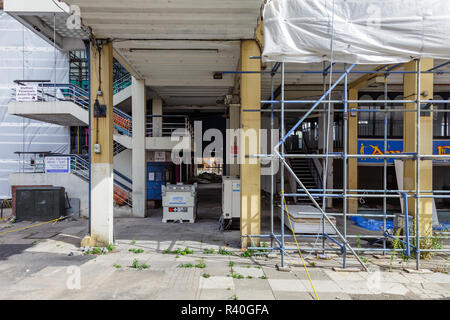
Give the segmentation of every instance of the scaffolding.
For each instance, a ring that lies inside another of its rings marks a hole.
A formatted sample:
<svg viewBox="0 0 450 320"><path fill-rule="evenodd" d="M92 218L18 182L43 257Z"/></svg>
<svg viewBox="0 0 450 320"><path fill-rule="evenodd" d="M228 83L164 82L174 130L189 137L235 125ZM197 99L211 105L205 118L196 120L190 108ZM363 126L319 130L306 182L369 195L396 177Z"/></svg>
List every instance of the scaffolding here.
<svg viewBox="0 0 450 320"><path fill-rule="evenodd" d="M276 62L271 71L261 73L271 73L271 100L262 100L261 104L270 106L270 109L250 110L242 110L246 112L270 112L271 119L270 126L274 129L274 114L279 113L281 133L282 138L273 149L271 154L256 154L248 157L267 158L280 162L281 188L280 218L281 222L280 235L274 232L275 175L271 176L270 234L260 235L242 235L251 238L270 239L271 247L253 245L247 249L277 251L281 252L281 266L285 267L285 256L287 251L297 251L297 247L286 247L286 239L293 237L322 240L322 246L304 247L299 249L308 252L333 252L340 251L342 255L342 267L347 268L347 254L352 253L365 270L369 270L357 252L378 252L385 254L396 249L388 247L387 240L398 240L404 246L404 254L411 257L411 253L415 252L416 268L420 270L421 254L428 252L449 252L450 249L442 247L441 249L420 247L423 240L433 237L420 234L420 213L419 199L424 198L442 199L450 198L450 190L420 190L420 176L421 160L450 160L450 155L420 154L420 123L422 113L436 113L449 111L438 107L430 108L431 104L437 106L448 103L448 100L421 100L421 78L423 74L444 74L450 71L439 70L449 64L450 61L421 72L421 59L416 59L417 71L396 71L402 64L384 66L372 71L355 71L355 64L349 65L344 64L344 71L333 71L333 61L321 71L286 71L284 62ZM383 141L385 153L380 155L352 154L348 153L348 121L350 113L375 112L384 113L384 132ZM324 146L322 154L296 154L285 152L285 142L313 112L327 114L328 121L324 121ZM316 235L306 234L285 235L286 198L307 197L321 213L321 232ZM350 198L383 198L383 229L381 235L359 235L349 234L347 226L349 217L371 217L379 215L352 213L348 212L348 202ZM387 127L387 120L389 112L412 112L416 113L416 152L386 154L388 140ZM383 160L383 189L348 189L348 159L362 159L363 158ZM323 95L317 100L285 100L285 77L288 73L311 74L323 74ZM349 88L348 79L350 74L372 74L384 76L384 100L351 100L348 96ZM388 190L387 185L387 166L389 160L414 160L416 173L415 190ZM308 189L285 160L291 158L323 159L322 187L317 189ZM417 100L388 100L388 79L391 74L417 74ZM387 202L388 198L397 198L404 203L404 235L398 236L389 233L386 227L387 220L396 216L387 213ZM343 152L329 152L329 121L331 112L342 112L344 116L343 135ZM327 184L328 160L340 158L343 162L343 188L328 188ZM358 237L378 239L383 243L383 248L365 247L352 248L349 241ZM408 198L414 198L416 208L414 234L409 234L408 217ZM297 112L301 111L305 112L299 121L286 132L286 112ZM327 212L327 199L343 199L342 213ZM294 178L300 189L293 193L284 193L286 173ZM274 78L275 74L281 74L280 99L274 100ZM341 99L332 99L331 94L343 82L343 93ZM413 109L396 109L389 107L389 105L402 105L413 102L417 107ZM378 104L385 107L379 110L359 108L359 104ZM340 231L329 217L342 217L343 227ZM286 109L287 105L305 105L312 104L312 108L294 109ZM325 223L329 224L336 233L335 238L325 232ZM338 248L325 248L326 240L336 244ZM339 75L338 81L331 82L333 73ZM441 235L441 240L449 239L448 232ZM343 109L334 108L334 104L343 104ZM326 75L330 75L330 84L326 85ZM348 104L356 104L357 108L350 108ZM315 199L322 198L321 206ZM249 73L244 70L233 73Z"/></svg>

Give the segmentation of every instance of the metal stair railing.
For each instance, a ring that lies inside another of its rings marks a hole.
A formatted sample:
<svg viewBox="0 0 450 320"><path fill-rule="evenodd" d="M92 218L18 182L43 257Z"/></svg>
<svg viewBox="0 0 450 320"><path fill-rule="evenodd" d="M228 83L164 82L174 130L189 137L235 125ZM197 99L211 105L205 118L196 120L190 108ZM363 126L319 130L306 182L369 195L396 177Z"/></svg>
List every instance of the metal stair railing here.
<svg viewBox="0 0 450 320"><path fill-rule="evenodd" d="M154 131L153 118L162 118L162 137L180 136L187 137L185 136L193 137L193 129L188 117L184 115L147 115L146 129L146 133L147 137L154 137Z"/></svg>
<svg viewBox="0 0 450 320"><path fill-rule="evenodd" d="M112 109L114 110L113 119L113 125L116 130L120 133L132 137L132 117L119 109L115 107Z"/></svg>
<svg viewBox="0 0 450 320"><path fill-rule="evenodd" d="M113 149L113 154L114 156L121 153L123 151L127 149L126 147L119 143L115 141L114 140Z"/></svg>
<svg viewBox="0 0 450 320"><path fill-rule="evenodd" d="M36 83L37 91L37 102L69 101L73 102L88 112L90 97L87 91L73 84L56 84L44 82ZM114 107L113 110L113 125L120 133L125 134L131 137L132 135L132 117L119 109ZM123 88L127 76L119 79L119 83L115 86ZM13 100L15 100L15 88L13 88ZM19 82L18 85L26 85L26 82ZM129 74L128 77L132 77Z"/></svg>
<svg viewBox="0 0 450 320"><path fill-rule="evenodd" d="M113 82L113 94L115 94L129 87L132 83L131 74L128 73L117 80Z"/></svg>
<svg viewBox="0 0 450 320"><path fill-rule="evenodd" d="M114 200L117 204L122 205L126 205L132 208L132 180L116 170L113 170L114 175L122 179L131 185L130 187L119 181L115 177L114 182ZM70 157L71 161L70 162L71 172L86 181L90 181L90 168L89 161L80 156L72 154L69 155L60 154L56 155L48 155L54 157Z"/></svg>
<svg viewBox="0 0 450 320"><path fill-rule="evenodd" d="M85 110L89 110L89 96L88 92L81 88L75 85L71 84L57 84L45 82L30 82L36 86L37 94L37 102L69 101L73 102ZM18 82L18 85L26 86L27 82ZM13 88L13 100L15 100L15 88Z"/></svg>
<svg viewBox="0 0 450 320"><path fill-rule="evenodd" d="M308 163L310 170L311 173L315 181L316 185L318 188L316 189L322 189L323 181L322 182L322 177L316 163L315 163L314 159L308 159ZM310 154L312 152L311 151L306 140L304 138L302 146L304 147L306 154Z"/></svg>

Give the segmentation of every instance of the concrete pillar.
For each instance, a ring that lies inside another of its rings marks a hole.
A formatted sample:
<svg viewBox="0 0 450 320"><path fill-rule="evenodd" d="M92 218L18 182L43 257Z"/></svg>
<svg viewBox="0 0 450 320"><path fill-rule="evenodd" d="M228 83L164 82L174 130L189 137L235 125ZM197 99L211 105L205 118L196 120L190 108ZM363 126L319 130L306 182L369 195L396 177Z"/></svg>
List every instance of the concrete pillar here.
<svg viewBox="0 0 450 320"><path fill-rule="evenodd" d="M348 112L348 154L358 154L358 112ZM348 188L353 190L358 189L358 159L350 158L348 161ZM358 199L353 197L347 199L348 203L348 213L357 213L358 209ZM358 88L354 88L349 90L348 99L351 100L358 100ZM349 109L358 109L358 103L349 103Z"/></svg>
<svg viewBox="0 0 450 320"><path fill-rule="evenodd" d="M433 154L433 112L425 113L421 115L420 122L420 137L417 137L417 112L404 112L404 153L413 153L417 152L417 139L420 139L420 153L423 155L429 155ZM416 216L419 212L420 228L420 236L432 236L432 223L433 199L429 198L419 198L419 210L417 210L415 198L411 197L408 203L409 214ZM419 162L419 190L433 190L433 165L432 160L424 160ZM416 168L417 160L404 160L404 167L403 186L405 190L416 190L416 178L417 172ZM418 93L417 83L418 75L415 73L404 74L404 97L408 100L413 100L417 99ZM433 99L433 95L434 75L431 73L421 74L421 97L422 105L427 103L424 101ZM421 70L425 71L434 67L433 59L421 59ZM418 71L418 61L412 61L405 65L405 71ZM406 103L404 109L417 109L417 103ZM409 195L415 195L414 192ZM420 193L424 195L428 193Z"/></svg>
<svg viewBox="0 0 450 320"><path fill-rule="evenodd" d="M241 104L241 128L243 131L240 137L240 157L241 165L240 169L241 183L241 236L250 235L260 235L261 194L260 179L260 161L256 158L247 158L246 156L260 152L260 146L259 131L261 124L261 116L260 112L244 112L245 109L260 109L261 93L261 77L260 73L249 73L241 75L241 84L240 88ZM246 40L241 42L241 65L242 71L254 71L259 72L261 69L261 61L258 59L251 59L252 56L260 56L261 52L257 42L253 40ZM259 245L259 238L255 238L251 239L242 237L242 249L252 245ZM247 134L252 138L251 129L255 138L246 139Z"/></svg>
<svg viewBox="0 0 450 320"><path fill-rule="evenodd" d="M132 201L133 205L132 212L133 216L138 217L145 217L146 211L146 128L146 103L145 84L144 80L137 80L132 76L132 126L133 130L132 141L132 178L133 184Z"/></svg>
<svg viewBox="0 0 450 320"><path fill-rule="evenodd" d="M241 110L240 105L230 105L229 113L230 117L229 122L229 128L232 130L236 130L240 128L240 114ZM240 174L240 167L238 163L237 155L235 155L231 152L230 157L231 155L231 161L235 161L229 165L229 175L232 176L239 176ZM239 145L239 140L238 142L239 137L235 137L234 141L230 141L230 145L229 147L232 151L237 150L234 147Z"/></svg>
<svg viewBox="0 0 450 320"><path fill-rule="evenodd" d="M157 116L159 117L154 117L152 118L153 128L153 137L162 137L163 118L161 117L163 113L162 110L162 99L158 98L154 98L152 101L152 114L153 116Z"/></svg>
<svg viewBox="0 0 450 320"><path fill-rule="evenodd" d="M91 182L90 191L91 202L90 223L90 236L85 237L82 242L82 246L105 246L113 242L113 139L113 48L111 42L103 43L100 49L93 41L90 46L90 93L91 91L90 126L91 162L91 174L90 178ZM106 117L94 117L94 104L97 99L100 105L106 107ZM95 148L96 144L100 150ZM98 92L100 88L101 93Z"/></svg>

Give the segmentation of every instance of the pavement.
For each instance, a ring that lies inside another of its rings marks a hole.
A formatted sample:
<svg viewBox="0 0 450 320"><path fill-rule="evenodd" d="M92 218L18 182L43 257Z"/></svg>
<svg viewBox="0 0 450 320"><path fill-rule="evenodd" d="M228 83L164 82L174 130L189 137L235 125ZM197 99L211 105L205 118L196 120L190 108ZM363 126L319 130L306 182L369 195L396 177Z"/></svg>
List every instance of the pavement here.
<svg viewBox="0 0 450 320"><path fill-rule="evenodd" d="M113 250L105 254L87 254L79 247L88 227L87 220L64 221L0 235L0 299L107 299L248 300L315 300L315 295L304 267L298 254L290 253L285 260L288 271L278 271L276 265L281 263L279 255L243 257L239 245L239 231L219 232L216 219L199 219L196 224L161 223L161 217L156 214L152 217L144 219L123 218L115 220L115 241ZM329 254L326 260L304 253L309 274L319 300L450 299L450 277L448 273L449 256L440 254L421 265L430 272L408 273L405 268L414 268L415 261L404 261L398 256L391 261L391 255L362 254L371 271L342 272L334 271L332 267L342 267L342 256ZM11 225L0 221L0 233L32 225L32 222L19 222ZM354 257L347 256L347 265L351 270L360 266Z"/></svg>

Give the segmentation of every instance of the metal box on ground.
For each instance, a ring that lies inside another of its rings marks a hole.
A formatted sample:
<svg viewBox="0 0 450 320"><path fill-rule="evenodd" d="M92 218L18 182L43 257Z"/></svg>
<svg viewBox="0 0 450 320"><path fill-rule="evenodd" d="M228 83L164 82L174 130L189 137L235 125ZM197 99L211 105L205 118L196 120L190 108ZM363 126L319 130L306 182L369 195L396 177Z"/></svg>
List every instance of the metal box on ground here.
<svg viewBox="0 0 450 320"><path fill-rule="evenodd" d="M161 187L162 192L163 217L162 222L175 221L181 221L179 222L187 221L191 223L195 222L197 214L197 184L189 185L179 183L175 185L170 184Z"/></svg>
<svg viewBox="0 0 450 320"><path fill-rule="evenodd" d="M226 230L240 228L240 211L240 179L236 177L227 176L223 176L222 181L222 215L220 221L222 230Z"/></svg>
<svg viewBox="0 0 450 320"><path fill-rule="evenodd" d="M16 218L19 220L42 221L53 220L65 215L65 191L64 187L21 187L16 189Z"/></svg>
<svg viewBox="0 0 450 320"><path fill-rule="evenodd" d="M310 205L287 205L287 211L290 213L285 212L285 216L284 223L289 229L295 233L304 234L315 234L322 233L322 226L321 221L322 213L316 208ZM325 233L330 234L336 234L336 231L332 227L329 222L325 218ZM333 217L329 217L333 224L336 225L336 219ZM290 219L291 223L289 222L288 218Z"/></svg>

